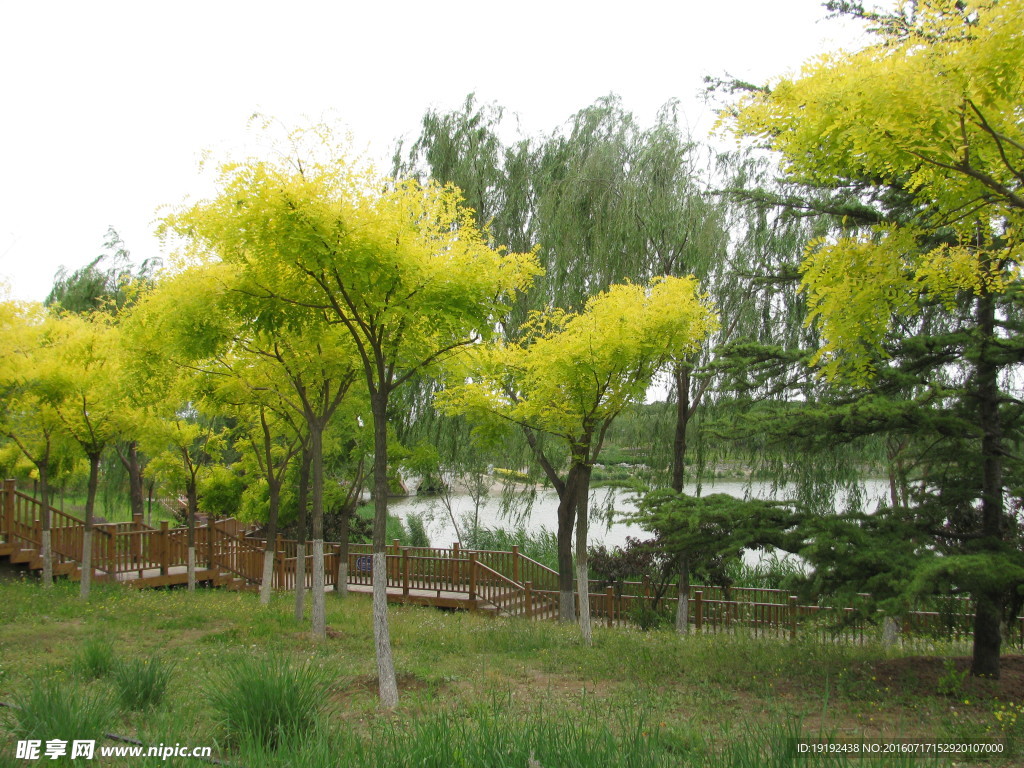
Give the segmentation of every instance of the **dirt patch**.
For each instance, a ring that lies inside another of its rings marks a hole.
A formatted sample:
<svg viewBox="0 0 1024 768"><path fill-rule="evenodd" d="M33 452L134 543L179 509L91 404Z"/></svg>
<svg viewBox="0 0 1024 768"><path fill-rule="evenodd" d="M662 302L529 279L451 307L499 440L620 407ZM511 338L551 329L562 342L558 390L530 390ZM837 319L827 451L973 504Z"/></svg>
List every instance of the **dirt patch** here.
<svg viewBox="0 0 1024 768"><path fill-rule="evenodd" d="M374 694L379 693L379 684L378 677L374 675L359 675L331 687L330 692L332 698L336 699L355 692L364 692ZM400 693L412 691L423 690L430 688L441 688L446 684L441 681L430 682L412 673L401 672L396 675L397 685Z"/></svg>
<svg viewBox="0 0 1024 768"><path fill-rule="evenodd" d="M954 696L960 694L967 697L1019 702L1024 700L1024 656L1003 656L1000 661L1000 678L996 680L976 678L969 675L970 657L949 658L914 656L880 661L872 666L872 674L879 685L888 686L893 692L919 696Z"/></svg>

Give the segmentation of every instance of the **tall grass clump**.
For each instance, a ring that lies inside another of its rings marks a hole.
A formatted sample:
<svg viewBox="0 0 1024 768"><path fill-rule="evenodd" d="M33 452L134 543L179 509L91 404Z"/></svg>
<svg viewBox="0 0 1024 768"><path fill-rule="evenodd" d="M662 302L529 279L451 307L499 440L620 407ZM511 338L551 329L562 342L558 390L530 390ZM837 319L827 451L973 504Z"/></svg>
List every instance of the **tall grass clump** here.
<svg viewBox="0 0 1024 768"><path fill-rule="evenodd" d="M105 677L112 672L116 661L113 645L108 639L94 636L86 639L79 649L72 662L72 668L74 672L88 679L96 679Z"/></svg>
<svg viewBox="0 0 1024 768"><path fill-rule="evenodd" d="M284 740L298 737L312 729L324 704L325 686L320 671L309 662L297 664L275 655L242 658L228 664L214 680L208 696L211 705L220 715L222 725L232 743L254 743L266 749L274 749Z"/></svg>
<svg viewBox="0 0 1024 768"><path fill-rule="evenodd" d="M90 739L101 740L116 712L116 707L105 692L96 689L89 690L74 682L52 678L45 678L33 684L21 695L14 698L14 707L3 710L9 728L17 739L32 739L44 741L58 739L70 743L74 740Z"/></svg>
<svg viewBox="0 0 1024 768"><path fill-rule="evenodd" d="M157 657L147 659L130 659L116 662L112 671L113 682L123 705L130 710L145 710L158 705L164 698L174 669L172 664L163 661Z"/></svg>

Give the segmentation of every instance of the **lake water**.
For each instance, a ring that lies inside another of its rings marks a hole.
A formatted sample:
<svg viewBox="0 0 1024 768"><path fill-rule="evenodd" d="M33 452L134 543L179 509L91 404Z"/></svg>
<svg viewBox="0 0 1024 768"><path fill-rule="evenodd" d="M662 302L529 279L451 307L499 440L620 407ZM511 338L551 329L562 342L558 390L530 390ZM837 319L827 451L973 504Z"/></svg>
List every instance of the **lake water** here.
<svg viewBox="0 0 1024 768"><path fill-rule="evenodd" d="M635 492L611 488L599 488L591 491L591 521L589 534L590 544L604 544L608 547L623 546L627 537L647 538L648 534L637 526L625 523L612 513L610 525L606 511L630 512L635 510ZM411 496L389 500L389 511L404 520L410 514L422 514L426 520L426 527L432 546L447 547L458 539L447 508L441 499L435 496ZM521 520L529 532L538 532L542 529L557 531L557 494L551 489L539 489L531 509ZM701 494L724 493L740 498L784 498L793 490L787 486L774 495L770 483L719 480L716 484L704 483ZM490 495L483 498L479 513L479 525L486 528L514 528L517 523L504 512L501 495ZM865 509L874 509L879 501L888 499L888 483L883 480L865 480ZM453 514L461 528L464 515L473 513L473 498L466 493L451 496ZM686 486L685 493L696 494L696 486ZM841 496L836 502L841 506L844 500Z"/></svg>

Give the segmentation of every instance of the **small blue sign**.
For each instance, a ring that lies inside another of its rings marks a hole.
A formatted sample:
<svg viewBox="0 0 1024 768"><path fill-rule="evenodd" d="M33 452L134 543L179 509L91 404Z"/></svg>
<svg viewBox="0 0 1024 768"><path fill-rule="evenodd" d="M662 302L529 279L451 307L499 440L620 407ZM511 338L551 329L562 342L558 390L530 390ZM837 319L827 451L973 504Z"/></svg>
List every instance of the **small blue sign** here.
<svg viewBox="0 0 1024 768"><path fill-rule="evenodd" d="M368 555L364 555L356 558L355 565L355 571L362 573L372 573L372 556Z"/></svg>

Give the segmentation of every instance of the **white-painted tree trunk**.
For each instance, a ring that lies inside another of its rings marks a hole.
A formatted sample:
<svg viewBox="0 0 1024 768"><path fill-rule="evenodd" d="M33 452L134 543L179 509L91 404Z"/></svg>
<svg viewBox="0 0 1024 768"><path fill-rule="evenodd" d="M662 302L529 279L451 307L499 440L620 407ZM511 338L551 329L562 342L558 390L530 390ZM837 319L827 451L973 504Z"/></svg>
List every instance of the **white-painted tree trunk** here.
<svg viewBox="0 0 1024 768"><path fill-rule="evenodd" d="M394 709L398 703L398 691L389 633L386 590L387 580L386 553L376 551L373 555L373 621L379 684L380 705L386 709Z"/></svg>
<svg viewBox="0 0 1024 768"><path fill-rule="evenodd" d="M53 587L53 562L51 542L51 532L45 529L41 534L42 581L44 587Z"/></svg>
<svg viewBox="0 0 1024 768"><path fill-rule="evenodd" d="M577 589L579 597L579 623L584 643L589 646L593 644L592 629L589 595L589 574L587 544L588 540L589 506L585 496L578 507L576 526L576 553L577 575Z"/></svg>
<svg viewBox="0 0 1024 768"><path fill-rule="evenodd" d="M80 598L88 601L90 593L92 576L92 541L93 531L90 529L83 529L83 550L81 567L80 590Z"/></svg>
<svg viewBox="0 0 1024 768"><path fill-rule="evenodd" d="M677 589L677 596L678 600L676 614L675 628L677 633L685 635L689 633L690 629L689 622L689 603L690 577L688 557L684 556L681 564Z"/></svg>
<svg viewBox="0 0 1024 768"><path fill-rule="evenodd" d="M187 556L187 575L188 585L187 587L189 591L194 591L196 587L196 550L195 546L189 546Z"/></svg>
<svg viewBox="0 0 1024 768"><path fill-rule="evenodd" d="M296 547L296 571L295 594L295 618L297 622L302 622L304 618L305 590L305 544L300 542Z"/></svg>
<svg viewBox="0 0 1024 768"><path fill-rule="evenodd" d="M584 643L589 646L593 644L592 633L592 627L589 598L589 577L587 560L585 556L577 559L577 575L579 599L579 623Z"/></svg>
<svg viewBox="0 0 1024 768"><path fill-rule="evenodd" d="M337 595L344 598L348 593L348 565L347 558L339 557L337 585Z"/></svg>
<svg viewBox="0 0 1024 768"><path fill-rule="evenodd" d="M683 584L681 579L677 591L678 599L675 622L675 628L677 633L685 635L689 633L689 608L688 585Z"/></svg>
<svg viewBox="0 0 1024 768"><path fill-rule="evenodd" d="M900 622L894 617L888 616L884 618L882 642L884 646L894 646L898 640L900 632Z"/></svg>
<svg viewBox="0 0 1024 768"><path fill-rule="evenodd" d="M575 597L573 591L560 590L559 595L559 617L560 621L569 622L576 621Z"/></svg>
<svg viewBox="0 0 1024 768"><path fill-rule="evenodd" d="M269 605L272 588L274 560L274 551L266 548L264 552L259 601L262 605Z"/></svg>
<svg viewBox="0 0 1024 768"><path fill-rule="evenodd" d="M313 640L326 639L325 571L323 548L323 539L313 539L312 544L313 553L312 574L312 626L311 633Z"/></svg>

